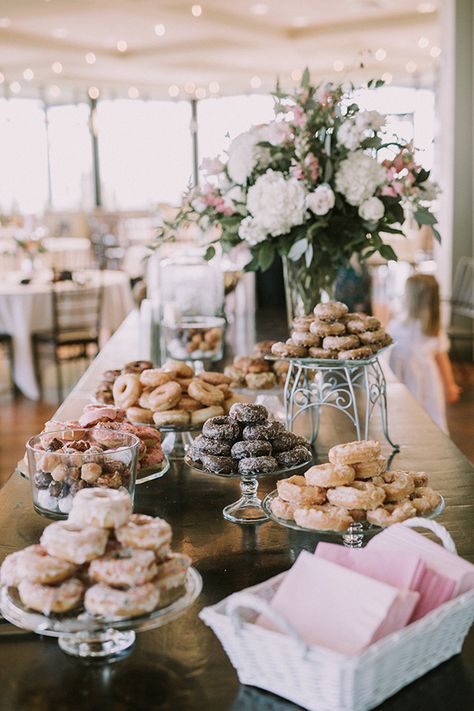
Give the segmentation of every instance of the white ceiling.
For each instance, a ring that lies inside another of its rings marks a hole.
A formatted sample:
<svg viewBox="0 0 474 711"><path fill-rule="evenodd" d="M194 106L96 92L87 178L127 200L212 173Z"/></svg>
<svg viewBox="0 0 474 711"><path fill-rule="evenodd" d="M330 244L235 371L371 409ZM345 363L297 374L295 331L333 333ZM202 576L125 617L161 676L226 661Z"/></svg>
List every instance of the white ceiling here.
<svg viewBox="0 0 474 711"><path fill-rule="evenodd" d="M192 2L183 0L0 0L0 72L4 75L3 88L8 93L12 88L22 95L32 94L40 88L63 96L72 92L84 93L92 86L98 87L102 94L167 97L171 85L179 86L180 96L190 96L194 86L202 97L216 81L222 94L271 90L278 75L285 85L306 65L310 66L314 80L351 78L356 81L389 72L397 83L427 85L433 83L439 58L434 56L439 40L437 3L412 0L271 0L259 3L252 0L201 0L201 16L192 15ZM386 57L379 62L375 54L377 49L386 50ZM86 53L95 53L96 63L87 64ZM27 82L22 73L29 68L35 76ZM162 37L156 34L155 25L165 25ZM55 74L52 63L60 63L63 70ZM126 51L119 52L117 42L126 42Z"/></svg>

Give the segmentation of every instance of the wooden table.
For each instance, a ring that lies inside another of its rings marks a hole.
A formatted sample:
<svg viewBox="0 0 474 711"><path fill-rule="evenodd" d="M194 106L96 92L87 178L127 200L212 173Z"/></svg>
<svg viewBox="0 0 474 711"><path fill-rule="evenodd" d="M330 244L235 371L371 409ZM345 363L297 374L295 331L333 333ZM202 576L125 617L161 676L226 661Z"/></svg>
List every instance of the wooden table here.
<svg viewBox="0 0 474 711"><path fill-rule="evenodd" d="M196 617L199 610L236 591L260 582L289 568L302 548L314 549L316 537L303 535L269 522L259 526L241 527L223 520L221 509L238 497L238 483L191 471L183 463L175 463L165 477L138 488L135 510L165 517L173 527L175 549L189 553L204 579L203 593L191 609L181 618L163 628L138 635L133 654L114 664L86 665L61 653L55 640L27 634L0 636L0 709L10 711L50 711L80 709L91 711L137 711L154 709L203 711L272 709L280 711L297 708L288 702L254 688L240 686L234 671L214 634ZM446 498L446 511L439 519L450 531L462 556L474 562L474 473L469 463L449 439L439 431L401 384L389 383L389 417L394 438L403 445L393 463L395 467L428 471L433 485ZM385 702L380 708L391 710L463 711L474 708L474 635L471 631L461 655L452 659ZM47 521L33 512L28 482L14 474L0 493L0 557L37 540ZM57 413L65 418L78 415L101 371L142 355L137 350L136 320L131 317L117 333ZM337 442L352 439L352 432L345 421L325 412L318 448L318 457L325 462L328 448ZM261 481L262 494L274 488L274 478ZM372 436L381 437L380 423L375 421Z"/></svg>

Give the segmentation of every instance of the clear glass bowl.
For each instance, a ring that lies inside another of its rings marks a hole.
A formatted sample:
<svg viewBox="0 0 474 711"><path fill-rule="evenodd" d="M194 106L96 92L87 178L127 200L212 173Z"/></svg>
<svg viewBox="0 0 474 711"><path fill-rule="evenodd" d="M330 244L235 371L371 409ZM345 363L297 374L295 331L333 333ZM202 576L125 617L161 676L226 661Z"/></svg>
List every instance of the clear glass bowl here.
<svg viewBox="0 0 474 711"><path fill-rule="evenodd" d="M82 429L65 428L51 432L46 432L31 438L26 445L29 475L32 489L33 504L36 511L43 516L56 519L67 519L75 494L82 488L98 487L128 490L133 499L134 493L140 440L134 435L104 428Z"/></svg>
<svg viewBox="0 0 474 711"><path fill-rule="evenodd" d="M225 319L221 317L203 316L182 317L174 323L165 323L163 329L164 340L167 356L177 360L192 360L201 361L208 360L215 361L223 359L223 353L225 326Z"/></svg>

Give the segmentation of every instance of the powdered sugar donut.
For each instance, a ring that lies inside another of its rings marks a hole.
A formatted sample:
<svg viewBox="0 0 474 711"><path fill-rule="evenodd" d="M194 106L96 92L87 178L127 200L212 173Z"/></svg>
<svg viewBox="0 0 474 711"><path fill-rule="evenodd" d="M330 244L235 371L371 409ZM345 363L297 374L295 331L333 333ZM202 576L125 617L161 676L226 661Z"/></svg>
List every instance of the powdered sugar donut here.
<svg viewBox="0 0 474 711"><path fill-rule="evenodd" d="M133 587L150 581L155 577L157 569L154 552L149 550L130 548L117 548L92 561L89 567L89 577L96 582L101 582L113 587Z"/></svg>
<svg viewBox="0 0 474 711"><path fill-rule="evenodd" d="M317 530L321 530L342 531L347 529L354 521L345 509L326 504L322 506L316 506L296 508L294 512L294 519L297 524L302 527Z"/></svg>
<svg viewBox="0 0 474 711"><path fill-rule="evenodd" d="M18 587L19 596L25 606L46 615L53 613L60 614L73 609L79 605L82 600L84 593L84 585L79 579L71 578L57 585L53 586L36 583L27 580L23 580Z"/></svg>
<svg viewBox="0 0 474 711"><path fill-rule="evenodd" d="M441 503L441 497L439 493L435 491L430 487L417 487L410 496L410 502L418 513L427 513L435 509Z"/></svg>
<svg viewBox="0 0 474 711"><path fill-rule="evenodd" d="M127 522L132 511L132 500L128 492L110 489L92 488L86 488L77 492L74 498L72 509L69 516L69 521L80 526L93 526L101 528L118 528Z"/></svg>
<svg viewBox="0 0 474 711"><path fill-rule="evenodd" d="M355 463L352 464L356 475L356 479L369 479L378 476L384 472L387 464L387 458L380 456L375 459L363 462Z"/></svg>
<svg viewBox="0 0 474 711"><path fill-rule="evenodd" d="M337 445L331 448L328 453L329 461L334 464L352 464L375 459L380 456L380 444L373 440L361 440Z"/></svg>
<svg viewBox="0 0 474 711"><path fill-rule="evenodd" d="M294 520L294 512L297 507L297 505L286 501L278 496L273 499L271 505L271 509L273 514L278 517L287 520Z"/></svg>
<svg viewBox="0 0 474 711"><path fill-rule="evenodd" d="M393 502L406 498L415 491L415 486L413 478L409 472L403 471L387 471L378 476L373 479L373 483L377 486L381 487L385 492L386 501Z"/></svg>
<svg viewBox="0 0 474 711"><path fill-rule="evenodd" d="M117 539L123 546L156 551L170 545L172 536L171 526L163 519L142 514L132 514L127 524L115 530L115 535Z"/></svg>
<svg viewBox="0 0 474 711"><path fill-rule="evenodd" d="M343 317L348 313L348 307L344 303L336 301L329 301L327 302L317 304L314 310L314 315L322 321L334 321Z"/></svg>
<svg viewBox="0 0 474 711"><path fill-rule="evenodd" d="M309 506L315 504L322 504L326 499L326 492L320 487L308 485L304 476L298 475L294 475L289 478L278 481L277 484L278 495L285 501L300 506Z"/></svg>
<svg viewBox="0 0 474 711"><path fill-rule="evenodd" d="M380 487L378 487L371 483L363 481L354 481L350 486L342 486L327 490L327 497L329 502L334 505L348 509L356 509L371 510L381 506L385 498L385 491Z"/></svg>
<svg viewBox="0 0 474 711"><path fill-rule="evenodd" d="M358 336L352 335L341 336L326 336L323 340L323 347L328 350L332 350L339 351L353 349L359 346L359 340Z"/></svg>
<svg viewBox="0 0 474 711"><path fill-rule="evenodd" d="M20 554L16 561L16 569L19 579L41 584L54 584L59 583L73 575L77 571L77 566L67 561L48 554L45 548L40 545L32 545L19 552Z"/></svg>
<svg viewBox="0 0 474 711"><path fill-rule="evenodd" d="M326 488L346 485L352 483L355 478L355 472L352 466L346 465L335 465L328 463L311 467L304 475L306 480L309 485L314 485L319 487Z"/></svg>
<svg viewBox="0 0 474 711"><path fill-rule="evenodd" d="M399 523L407 519L412 518L417 515L416 509L412 504L412 502L401 502L394 504L387 504L374 510L367 511L367 521L373 525L385 527L397 523Z"/></svg>
<svg viewBox="0 0 474 711"><path fill-rule="evenodd" d="M53 523L46 527L41 537L41 543L49 555L80 565L90 561L104 554L109 533L104 529L89 527L82 528L67 520Z"/></svg>
<svg viewBox="0 0 474 711"><path fill-rule="evenodd" d="M159 591L152 582L126 590L120 590L101 583L94 585L87 590L84 601L85 608L89 614L102 616L106 618L126 618L139 616L151 612L157 607L159 600Z"/></svg>

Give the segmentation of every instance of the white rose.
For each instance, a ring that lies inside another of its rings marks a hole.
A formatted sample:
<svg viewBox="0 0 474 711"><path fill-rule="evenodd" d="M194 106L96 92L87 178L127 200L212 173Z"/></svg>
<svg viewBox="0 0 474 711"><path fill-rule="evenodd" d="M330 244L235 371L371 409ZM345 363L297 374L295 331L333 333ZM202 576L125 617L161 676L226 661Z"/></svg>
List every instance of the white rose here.
<svg viewBox="0 0 474 711"><path fill-rule="evenodd" d="M280 171L267 170L265 174L259 177L253 186L249 188L247 198L247 207L257 223L268 233L274 237L289 232L292 227L304 223L306 208L305 202L306 191L302 183L294 178L286 179Z"/></svg>
<svg viewBox="0 0 474 711"><path fill-rule="evenodd" d="M358 112L355 116L355 121L356 125L361 131L368 130L379 131L385 124L385 117L377 111L374 110L370 111L364 111Z"/></svg>
<svg viewBox="0 0 474 711"><path fill-rule="evenodd" d="M267 238L267 234L263 228L250 216L243 219L240 224L238 233L241 239L246 241L249 245L253 246L263 241Z"/></svg>
<svg viewBox="0 0 474 711"><path fill-rule="evenodd" d="M315 191L306 196L306 205L315 215L325 215L335 206L335 194L329 185L325 184L320 184L315 190Z"/></svg>
<svg viewBox="0 0 474 711"><path fill-rule="evenodd" d="M375 197L371 197L364 201L360 206L358 210L359 215L363 219L372 222L376 222L383 218L384 212L384 204L379 198Z"/></svg>
<svg viewBox="0 0 474 711"><path fill-rule="evenodd" d="M204 158L201 163L200 168L203 171L208 175L217 175L223 172L225 166L219 158L215 157L216 158Z"/></svg>
<svg viewBox="0 0 474 711"><path fill-rule="evenodd" d="M207 206L205 202L200 198L198 197L191 201L191 206L197 214L198 213L203 213Z"/></svg>
<svg viewBox="0 0 474 711"><path fill-rule="evenodd" d="M376 189L386 181L386 170L375 159L361 151L356 151L349 154L346 159L342 161L336 174L335 180L336 190L344 195L348 203L355 206L359 206L366 200L374 195Z"/></svg>
<svg viewBox="0 0 474 711"><path fill-rule="evenodd" d="M269 161L269 153L268 149L257 146L257 143L262 140L259 129L253 126L250 130L237 136L231 143L229 147L228 154L227 171L231 179L236 183L241 185L246 183L254 168L258 165L262 168L265 168Z"/></svg>
<svg viewBox="0 0 474 711"><path fill-rule="evenodd" d="M337 133L337 141L346 148L351 151L355 150L359 147L363 137L361 131L351 119L347 119L340 126Z"/></svg>

